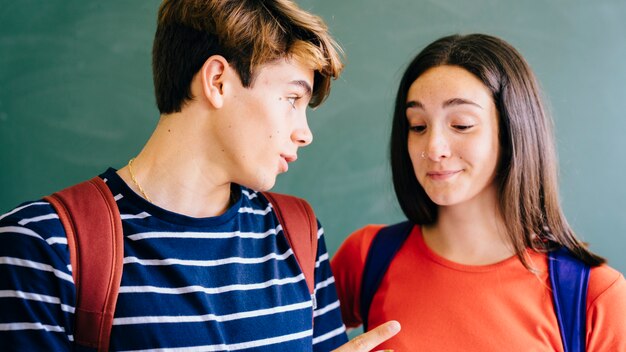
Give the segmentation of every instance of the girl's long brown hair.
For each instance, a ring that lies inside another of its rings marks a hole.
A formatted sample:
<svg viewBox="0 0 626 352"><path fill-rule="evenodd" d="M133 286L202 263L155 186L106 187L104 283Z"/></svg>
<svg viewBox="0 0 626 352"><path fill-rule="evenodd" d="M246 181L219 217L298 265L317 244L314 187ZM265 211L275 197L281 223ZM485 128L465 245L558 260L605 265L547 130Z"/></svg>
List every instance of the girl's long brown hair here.
<svg viewBox="0 0 626 352"><path fill-rule="evenodd" d="M554 142L552 121L544 109L537 81L531 69L518 51L505 41L492 36L481 34L447 36L435 41L422 50L406 69L399 86L394 113L390 147L392 172L395 191L401 207L407 218L417 224L433 224L437 218L437 205L432 202L416 179L408 151L407 139L409 128L405 113L407 95L410 85L424 72L436 66L449 65L461 67L473 74L490 90L499 114L499 134L501 153L495 181L499 190L499 209L505 221L508 238L517 255L526 268L533 270L527 259L527 247L539 252L548 252L564 246L585 263L594 266L604 263L605 259L589 251L584 243L578 239L565 218L559 202L557 160Z"/></svg>

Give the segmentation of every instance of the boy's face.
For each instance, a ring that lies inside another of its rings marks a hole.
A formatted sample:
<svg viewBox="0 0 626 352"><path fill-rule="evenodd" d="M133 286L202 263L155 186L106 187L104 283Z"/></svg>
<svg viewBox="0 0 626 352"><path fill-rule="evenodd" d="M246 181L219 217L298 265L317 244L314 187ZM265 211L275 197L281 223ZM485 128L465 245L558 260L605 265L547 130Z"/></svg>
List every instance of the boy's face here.
<svg viewBox="0 0 626 352"><path fill-rule="evenodd" d="M257 68L256 77L251 87L243 87L237 77L237 82L231 81L225 91L227 96L224 102L222 117L219 122L219 138L225 168L230 181L261 191L272 188L278 174L287 171L288 163L296 160L298 148L311 144L312 134L307 123L306 111L313 87L314 71L293 60L282 59Z"/></svg>

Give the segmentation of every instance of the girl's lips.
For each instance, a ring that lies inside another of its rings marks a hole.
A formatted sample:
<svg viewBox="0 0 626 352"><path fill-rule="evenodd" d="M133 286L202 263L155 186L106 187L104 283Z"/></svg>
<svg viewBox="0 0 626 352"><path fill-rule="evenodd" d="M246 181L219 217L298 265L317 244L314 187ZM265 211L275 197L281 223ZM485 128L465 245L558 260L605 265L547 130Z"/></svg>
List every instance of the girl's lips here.
<svg viewBox="0 0 626 352"><path fill-rule="evenodd" d="M463 170L447 170L445 171L435 171L427 172L427 176L432 179L435 180L445 180L452 177L457 174L461 172Z"/></svg>

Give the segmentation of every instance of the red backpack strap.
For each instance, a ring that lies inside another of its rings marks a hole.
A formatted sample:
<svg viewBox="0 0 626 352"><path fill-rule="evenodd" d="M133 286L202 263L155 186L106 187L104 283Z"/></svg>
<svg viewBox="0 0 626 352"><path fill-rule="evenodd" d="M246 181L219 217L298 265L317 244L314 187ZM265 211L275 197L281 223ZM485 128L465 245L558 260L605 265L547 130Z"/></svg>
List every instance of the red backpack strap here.
<svg viewBox="0 0 626 352"><path fill-rule="evenodd" d="M318 230L316 217L310 205L303 199L292 196L270 192L262 192L265 197L270 201L274 210L283 229L285 235L304 274L311 295L314 295L315 283L315 278L314 274L318 240L317 235Z"/></svg>
<svg viewBox="0 0 626 352"><path fill-rule="evenodd" d="M72 271L77 293L75 315L74 340L77 345L96 348L100 351L108 351L110 336L123 267L123 240L121 219L116 202L108 187L100 177L91 179L43 198L51 204L59 216L67 235Z"/></svg>

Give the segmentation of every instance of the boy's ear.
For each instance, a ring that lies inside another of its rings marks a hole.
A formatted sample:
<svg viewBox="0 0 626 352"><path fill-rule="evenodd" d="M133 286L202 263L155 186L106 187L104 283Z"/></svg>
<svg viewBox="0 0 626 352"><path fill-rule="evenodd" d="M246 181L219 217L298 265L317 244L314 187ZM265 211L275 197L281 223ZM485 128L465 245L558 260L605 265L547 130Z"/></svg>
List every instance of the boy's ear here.
<svg viewBox="0 0 626 352"><path fill-rule="evenodd" d="M219 55L213 55L206 60L200 71L201 76L202 92L208 101L216 108L221 108L224 102L224 92L223 87L225 79L227 75L228 63L226 59Z"/></svg>

